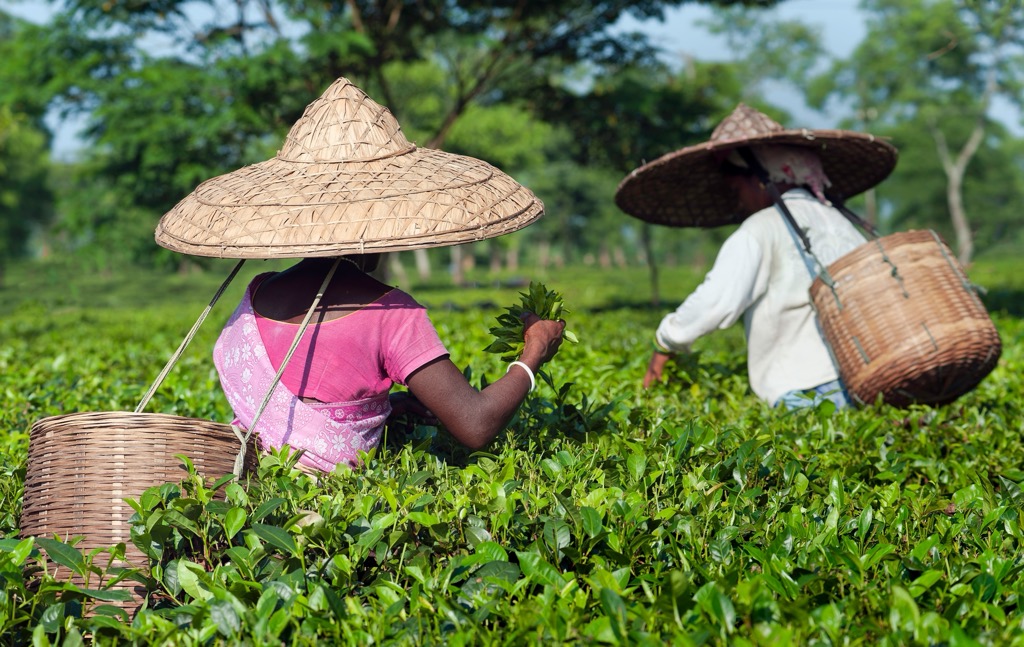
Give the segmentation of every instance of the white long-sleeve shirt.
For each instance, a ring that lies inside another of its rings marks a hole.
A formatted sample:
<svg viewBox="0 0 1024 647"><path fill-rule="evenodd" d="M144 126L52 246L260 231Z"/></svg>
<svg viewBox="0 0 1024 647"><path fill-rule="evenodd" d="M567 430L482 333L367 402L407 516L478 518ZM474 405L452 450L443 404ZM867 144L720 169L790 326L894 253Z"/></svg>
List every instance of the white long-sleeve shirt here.
<svg viewBox="0 0 1024 647"><path fill-rule="evenodd" d="M773 205L750 216L724 243L711 270L702 283L675 311L664 317L656 332L657 343L670 350L683 353L698 338L714 330L727 328L743 316L748 352L748 372L752 390L763 400L773 404L787 391L810 388L838 379L838 372L819 333L810 301L809 290L812 279L794 240L778 210ZM815 257L827 266L865 241L864 237L838 210L821 204L805 189L792 189L782 196L797 223L808 234Z"/></svg>

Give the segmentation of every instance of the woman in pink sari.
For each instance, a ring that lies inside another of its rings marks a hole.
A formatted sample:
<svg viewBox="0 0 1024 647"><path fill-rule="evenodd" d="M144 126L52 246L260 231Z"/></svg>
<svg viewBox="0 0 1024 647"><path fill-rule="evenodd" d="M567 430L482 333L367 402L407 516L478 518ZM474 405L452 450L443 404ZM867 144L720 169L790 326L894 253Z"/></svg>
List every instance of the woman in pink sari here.
<svg viewBox="0 0 1024 647"><path fill-rule="evenodd" d="M329 472L338 464L358 466L360 452L377 447L388 415L408 413L439 421L458 440L472 449L483 448L499 433L534 386L534 373L558 351L565 323L531 317L527 321L523 355L502 378L478 392L451 361L423 307L405 293L377 281L366 273L376 264L376 256L344 257L286 368L258 422L258 442L264 450L288 445L303 452L299 466ZM293 340L294 336L334 259L306 259L281 273L257 275L215 345L214 357L224 391L237 417L236 423L247 430ZM408 386L410 394L388 395L394 383Z"/></svg>
<svg viewBox="0 0 1024 647"><path fill-rule="evenodd" d="M342 77L304 110L275 157L205 181L161 218L156 234L157 243L176 252L222 258L303 258L284 272L255 276L218 340L213 354L224 391L236 417L235 425L256 436L263 449L289 446L303 450L300 465L327 472L339 464L358 465L360 452L378 446L384 424L393 411L425 414L441 422L455 438L471 448L482 448L498 434L535 384L534 373L557 352L565 322L527 317L524 352L502 378L478 392L450 360L423 307L406 294L369 277L380 253L464 244L510 233L529 225L543 215L543 204L525 187L483 160L420 147L408 141L390 111ZM408 386L411 395L389 398L394 383ZM297 344L278 382L277 375L295 339Z"/></svg>

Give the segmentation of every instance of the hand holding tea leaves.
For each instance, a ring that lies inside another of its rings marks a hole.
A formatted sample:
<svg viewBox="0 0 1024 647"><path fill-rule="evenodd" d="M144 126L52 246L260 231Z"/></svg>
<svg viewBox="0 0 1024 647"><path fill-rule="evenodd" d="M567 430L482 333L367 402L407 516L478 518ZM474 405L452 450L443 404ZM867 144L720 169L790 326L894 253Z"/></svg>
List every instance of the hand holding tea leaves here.
<svg viewBox="0 0 1024 647"><path fill-rule="evenodd" d="M542 283L531 281L528 292L520 293L520 304L507 307L506 312L498 316L498 325L489 329L495 337L495 341L485 348L485 352L501 353L503 362L517 359L522 353L525 345L526 317L531 313L544 320L561 320L569 311L564 308L562 295L549 289ZM572 343L579 343L576 337L571 331L563 330L562 338Z"/></svg>

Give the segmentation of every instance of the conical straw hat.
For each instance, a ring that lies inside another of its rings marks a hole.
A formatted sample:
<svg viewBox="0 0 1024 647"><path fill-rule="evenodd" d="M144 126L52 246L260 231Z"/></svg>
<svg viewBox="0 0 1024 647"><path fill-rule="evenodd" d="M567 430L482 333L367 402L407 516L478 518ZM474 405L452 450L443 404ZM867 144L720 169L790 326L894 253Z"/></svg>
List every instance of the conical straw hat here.
<svg viewBox="0 0 1024 647"><path fill-rule="evenodd" d="M341 77L310 105L290 131L280 152L272 159L205 181L162 217L156 229L156 242L167 249L187 254L225 258L290 258L393 251L450 245L484 239L516 231L543 215L543 205L530 191L493 166L475 158L418 148L406 139L393 115L346 79Z"/></svg>
<svg viewBox="0 0 1024 647"><path fill-rule="evenodd" d="M876 185L889 175L897 162L897 150L889 143L869 134L842 130L785 129L766 115L742 103L715 128L709 141L669 153L632 171L620 184L615 195L616 204L628 214L651 223L680 227L713 227L740 222L752 213L739 207L737 196L720 170L722 160L730 150L758 144L795 145L813 149L821 159L824 172L832 183L828 195L845 200Z"/></svg>

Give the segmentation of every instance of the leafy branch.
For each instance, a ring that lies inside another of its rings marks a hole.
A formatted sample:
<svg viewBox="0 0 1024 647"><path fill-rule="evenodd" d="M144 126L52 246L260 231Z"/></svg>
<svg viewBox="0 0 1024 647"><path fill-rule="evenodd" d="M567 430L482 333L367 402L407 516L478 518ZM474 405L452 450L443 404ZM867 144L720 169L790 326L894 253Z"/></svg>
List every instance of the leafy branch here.
<svg viewBox="0 0 1024 647"><path fill-rule="evenodd" d="M495 341L485 348L485 352L502 353L502 361L513 361L521 355L524 347L525 317L526 313L533 313L542 319L557 320L570 312L564 305L562 295L548 288L541 282L531 282L528 291L520 293L520 304L507 307L505 312L497 317L498 325L490 328L489 332L495 337ZM563 339L575 344L579 341L573 332L566 329L563 333Z"/></svg>

